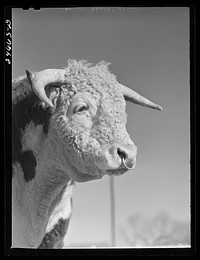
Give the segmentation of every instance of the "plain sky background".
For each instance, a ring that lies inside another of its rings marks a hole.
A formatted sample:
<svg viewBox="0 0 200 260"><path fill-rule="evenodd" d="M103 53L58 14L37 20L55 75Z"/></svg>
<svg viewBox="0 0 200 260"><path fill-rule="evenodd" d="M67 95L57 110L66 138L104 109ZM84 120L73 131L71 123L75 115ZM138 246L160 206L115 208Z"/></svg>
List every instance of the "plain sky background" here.
<svg viewBox="0 0 200 260"><path fill-rule="evenodd" d="M128 122L127 127L129 133L138 148L136 168L129 173L115 178L116 222L117 235L120 227L123 227L131 215L138 213L151 217L157 215L160 211L165 211L176 219L189 221L190 217L190 102L189 67L189 8L149 7L147 8L109 8L41 9L41 11L13 9L12 28L13 32L12 75L13 79L25 73L25 69L39 71L48 68L60 68L66 65L68 58L85 59L94 64L103 60L110 62L110 69L117 77L119 82L132 88L149 99L164 107L162 112L142 107L131 103L127 103ZM101 180L84 183L77 183L74 194L72 219L71 219L66 240L66 245L83 244L94 244L101 241L109 243L110 239L110 212L109 177L105 177Z"/></svg>

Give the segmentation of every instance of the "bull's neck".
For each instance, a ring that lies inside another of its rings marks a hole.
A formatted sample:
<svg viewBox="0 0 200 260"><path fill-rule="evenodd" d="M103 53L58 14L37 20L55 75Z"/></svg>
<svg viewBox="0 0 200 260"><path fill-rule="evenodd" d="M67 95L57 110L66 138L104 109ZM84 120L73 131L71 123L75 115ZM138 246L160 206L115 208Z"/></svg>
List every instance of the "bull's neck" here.
<svg viewBox="0 0 200 260"><path fill-rule="evenodd" d="M71 213L71 207L69 207L69 202L71 206L72 186L72 181L66 174L47 162L38 159L36 170L36 175L31 181L25 182L23 176L22 170L19 164L15 164L15 172L13 182L13 186L14 190L13 194L14 216L15 221L13 224L16 231L15 235L18 234L24 236L24 241L22 240L22 244L28 241L28 247L37 247L40 243L45 233L49 231L55 224L55 219L53 219L55 209L61 202L61 207L67 207L64 214L70 217Z"/></svg>
<svg viewBox="0 0 200 260"><path fill-rule="evenodd" d="M57 169L53 167L50 168L52 169L45 169L45 173L42 169L38 172L38 175L36 172L36 176L32 189L32 195L34 206L35 204L37 214L35 216L35 220L39 223L40 221L44 223L51 215L53 211L56 206L60 201L61 200L64 193L69 188L72 181L66 175Z"/></svg>

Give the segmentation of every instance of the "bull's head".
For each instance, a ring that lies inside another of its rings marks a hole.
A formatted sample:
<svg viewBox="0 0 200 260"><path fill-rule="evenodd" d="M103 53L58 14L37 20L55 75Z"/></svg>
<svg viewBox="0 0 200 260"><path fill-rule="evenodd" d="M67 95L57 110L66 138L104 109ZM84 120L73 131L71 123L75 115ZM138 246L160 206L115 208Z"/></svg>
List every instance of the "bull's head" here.
<svg viewBox="0 0 200 260"><path fill-rule="evenodd" d="M52 116L50 120L49 130L47 138L51 139L54 146L55 155L51 158L62 157L67 162L68 172L75 181L86 181L99 178L106 174L111 175L120 175L135 167L137 149L130 137L125 127L126 123L125 100L141 105L159 110L163 109L134 91L117 82L116 77L109 72L106 63L102 62L93 67L83 62L69 61L69 66L64 69L49 69L32 73L27 70L27 76L34 92L42 102L44 107L51 107L52 112Z"/></svg>

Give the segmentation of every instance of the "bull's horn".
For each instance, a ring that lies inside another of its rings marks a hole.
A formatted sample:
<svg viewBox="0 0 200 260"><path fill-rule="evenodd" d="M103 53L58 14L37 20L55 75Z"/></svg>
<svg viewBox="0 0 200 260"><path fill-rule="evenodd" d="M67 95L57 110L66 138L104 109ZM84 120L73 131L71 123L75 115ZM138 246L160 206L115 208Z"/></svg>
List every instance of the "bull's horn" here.
<svg viewBox="0 0 200 260"><path fill-rule="evenodd" d="M152 102L139 94L133 90L121 84L120 84L123 89L123 93L126 100L134 103L140 105L147 107L148 107L159 110L163 110L162 107Z"/></svg>
<svg viewBox="0 0 200 260"><path fill-rule="evenodd" d="M49 106L52 107L53 107L53 105L46 95L45 91L45 87L46 85L51 83L60 85L65 82L65 71L60 69L48 69L38 72L31 72L27 70L26 69L26 74L30 84L31 85L33 90L38 97Z"/></svg>

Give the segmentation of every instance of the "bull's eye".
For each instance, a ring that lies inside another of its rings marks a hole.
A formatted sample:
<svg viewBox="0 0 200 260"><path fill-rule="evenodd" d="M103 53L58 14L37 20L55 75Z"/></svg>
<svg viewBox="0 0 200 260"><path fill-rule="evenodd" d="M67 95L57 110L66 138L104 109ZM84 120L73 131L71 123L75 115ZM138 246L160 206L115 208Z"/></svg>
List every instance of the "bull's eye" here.
<svg viewBox="0 0 200 260"><path fill-rule="evenodd" d="M77 106L73 109L74 114L75 113L80 113L86 111L88 109L88 105L84 104L81 105Z"/></svg>

